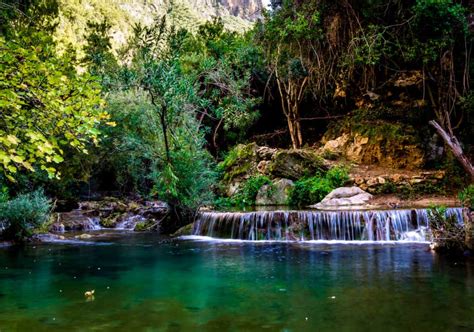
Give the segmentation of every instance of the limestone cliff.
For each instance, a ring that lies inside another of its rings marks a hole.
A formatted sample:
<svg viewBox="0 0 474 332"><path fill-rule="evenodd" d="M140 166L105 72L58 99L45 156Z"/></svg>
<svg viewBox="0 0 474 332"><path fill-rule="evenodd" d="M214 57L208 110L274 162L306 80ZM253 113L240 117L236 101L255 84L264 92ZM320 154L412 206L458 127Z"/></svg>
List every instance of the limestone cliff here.
<svg viewBox="0 0 474 332"><path fill-rule="evenodd" d="M226 27L231 30L242 31L248 29L254 21L261 17L263 5L261 0L60 0L60 22L56 38L65 44L71 43L80 46L84 41L84 35L86 27L88 21L100 21L106 18L112 26L113 47L117 48L124 44L131 32L133 26L137 23L148 25L156 18L166 14L170 24L190 30L194 30L202 23L214 17L221 17Z"/></svg>

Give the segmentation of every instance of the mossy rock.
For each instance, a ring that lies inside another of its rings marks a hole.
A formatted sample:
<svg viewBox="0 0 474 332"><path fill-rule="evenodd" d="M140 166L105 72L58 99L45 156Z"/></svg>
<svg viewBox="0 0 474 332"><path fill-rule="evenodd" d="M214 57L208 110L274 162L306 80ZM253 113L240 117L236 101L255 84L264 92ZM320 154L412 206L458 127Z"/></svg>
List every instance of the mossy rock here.
<svg viewBox="0 0 474 332"><path fill-rule="evenodd" d="M138 232L142 232L147 231L156 230L157 227L156 222L155 220L148 219L143 221L138 222L135 226L134 231Z"/></svg>
<svg viewBox="0 0 474 332"><path fill-rule="evenodd" d="M192 223L182 227L175 232L172 236L176 237L180 236L191 235L193 234L193 228L194 224Z"/></svg>
<svg viewBox="0 0 474 332"><path fill-rule="evenodd" d="M101 218L99 223L100 223L101 226L105 228L115 228L119 220L122 215L121 213L113 213L105 217Z"/></svg>
<svg viewBox="0 0 474 332"><path fill-rule="evenodd" d="M323 174L329 169L324 160L324 159L315 152L311 150L306 150L302 149L298 150L283 150L276 153L273 157L268 167L270 173L273 177L286 178L292 180L297 180L303 177L312 176L316 174Z"/></svg>
<svg viewBox="0 0 474 332"><path fill-rule="evenodd" d="M226 183L231 183L234 179L245 176L249 176L257 172L257 147L256 143L251 143L246 145L240 144L230 151L226 158L219 164L219 168L223 173L223 181Z"/></svg>

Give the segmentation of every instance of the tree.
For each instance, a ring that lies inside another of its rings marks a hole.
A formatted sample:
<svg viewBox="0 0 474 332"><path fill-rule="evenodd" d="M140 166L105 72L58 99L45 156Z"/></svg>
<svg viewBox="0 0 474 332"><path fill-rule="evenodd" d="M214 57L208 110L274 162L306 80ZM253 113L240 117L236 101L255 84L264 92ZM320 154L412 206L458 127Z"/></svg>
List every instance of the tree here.
<svg viewBox="0 0 474 332"><path fill-rule="evenodd" d="M131 56L131 61L122 63L120 70L123 74L116 77L107 96L108 109L117 127L104 129L107 135L102 152L115 170L119 181L131 189L167 201L175 215L173 222L179 227L183 214L195 212L197 207L210 200L212 195L209 189L213 182L212 159L204 147L204 132L196 117L203 101L198 94L194 77L183 72L180 61L170 50L170 32L164 19L159 19L152 27L136 27L135 34L129 44L127 56Z"/></svg>
<svg viewBox="0 0 474 332"><path fill-rule="evenodd" d="M87 28L85 37L86 43L83 48L85 55L82 61L88 68L91 75L101 78L101 85L104 90L110 89L119 68L115 57L112 52L112 47L110 39L110 33L111 25L105 18L102 22L98 23L89 21L87 24Z"/></svg>
<svg viewBox="0 0 474 332"><path fill-rule="evenodd" d="M261 50L253 44L252 34L242 34L226 31L219 17L200 26L196 35L181 31L173 36L171 42L171 52L179 55L179 60L185 73L195 79L201 101L201 108L197 117L202 125L210 128L211 132L209 136L210 145L217 155L220 149L218 139L222 135L227 141L232 141L235 136L240 137L250 127L259 116L259 112L256 108L261 101L252 90L252 82L255 78L255 73L262 67Z"/></svg>
<svg viewBox="0 0 474 332"><path fill-rule="evenodd" d="M7 41L0 36L0 163L7 178L14 182L14 174L23 169L34 171L38 169L46 171L50 177L59 176L55 166L64 160L63 148L70 147L83 153L87 153L86 145L90 142L97 143L99 135L98 124L107 121L108 116L102 109L102 100L100 96L100 87L95 79L88 74L78 74L74 66L75 60L73 55L67 54L59 57L56 53L55 46L50 36L43 33L32 33L28 36L19 34Z"/></svg>
<svg viewBox="0 0 474 332"><path fill-rule="evenodd" d="M458 106L463 96L469 95L470 75L470 64L473 35L469 30L466 17L467 11L462 5L446 0L444 1L420 1L413 7L414 17L413 27L417 32L413 40L412 53L422 60L422 68L425 88L427 93L427 97L433 109L435 118L429 122L444 141L446 145L466 171L474 182L474 166L464 152L461 144L455 134L455 130L460 126L463 119L462 108Z"/></svg>
<svg viewBox="0 0 474 332"><path fill-rule="evenodd" d="M354 18L348 12L346 2L334 2L306 1L302 2L284 1L275 1L272 5L276 8L272 13L267 13L263 24L257 28L260 43L264 49L270 78L267 86L272 88L272 78L275 83L282 110L287 122L288 129L293 148L300 148L304 142L301 123L303 119L302 115L301 104L310 94L317 108L311 111L319 112L327 102L333 96L337 81L341 73L341 54L345 51L349 33L340 33L340 22L347 18L348 24Z"/></svg>

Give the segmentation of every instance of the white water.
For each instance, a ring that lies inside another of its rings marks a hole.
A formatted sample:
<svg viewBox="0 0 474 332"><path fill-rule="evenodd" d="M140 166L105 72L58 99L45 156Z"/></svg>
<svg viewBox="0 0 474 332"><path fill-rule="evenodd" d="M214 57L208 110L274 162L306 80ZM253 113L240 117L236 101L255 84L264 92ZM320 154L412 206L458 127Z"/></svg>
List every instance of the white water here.
<svg viewBox="0 0 474 332"><path fill-rule="evenodd" d="M193 232L194 238L184 237L188 239L201 240L218 239L223 240L285 242L292 241L342 243L349 242L353 243L360 242L366 243L375 242L397 242L416 243L425 242L430 240L428 213L426 209L406 209L402 210L348 211L269 211L247 212L202 212L195 223ZM454 215L458 221L462 223L462 208L448 208L446 214L450 216Z"/></svg>

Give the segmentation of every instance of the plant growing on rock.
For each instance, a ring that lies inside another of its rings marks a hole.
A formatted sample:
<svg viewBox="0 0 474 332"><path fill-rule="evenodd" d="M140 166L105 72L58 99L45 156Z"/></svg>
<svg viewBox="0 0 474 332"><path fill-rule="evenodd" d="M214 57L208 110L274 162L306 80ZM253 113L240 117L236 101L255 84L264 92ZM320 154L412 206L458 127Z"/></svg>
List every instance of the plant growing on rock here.
<svg viewBox="0 0 474 332"><path fill-rule="evenodd" d="M474 210L474 184L471 184L458 194L459 199L463 205L464 206L472 210Z"/></svg>
<svg viewBox="0 0 474 332"><path fill-rule="evenodd" d="M335 188L343 186L349 179L347 167L341 166L336 166L329 170L324 176L318 175L312 177L304 178L295 182L294 188L290 191L289 202L291 206L301 207L306 206L320 202L321 200Z"/></svg>
<svg viewBox="0 0 474 332"><path fill-rule="evenodd" d="M447 216L445 207L434 207L428 210L428 217L430 222L430 226L436 250L448 252L462 252L466 247L465 241L466 237L465 228L463 224L458 223L455 215Z"/></svg>
<svg viewBox="0 0 474 332"><path fill-rule="evenodd" d="M256 198L259 191L262 186L271 184L271 180L266 176L260 175L250 177L247 181L246 180L243 184L233 196L229 198L219 199L216 201L216 205L225 206L231 206L244 207L251 206L255 205Z"/></svg>

